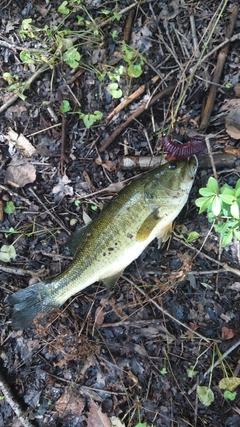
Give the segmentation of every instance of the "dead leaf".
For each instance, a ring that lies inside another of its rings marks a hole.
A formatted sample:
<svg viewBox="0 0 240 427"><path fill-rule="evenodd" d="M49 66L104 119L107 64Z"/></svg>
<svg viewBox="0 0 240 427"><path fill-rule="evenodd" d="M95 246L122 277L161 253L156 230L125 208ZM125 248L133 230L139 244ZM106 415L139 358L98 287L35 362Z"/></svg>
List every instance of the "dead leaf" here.
<svg viewBox="0 0 240 427"><path fill-rule="evenodd" d="M231 110L231 109L236 107L240 105L240 99L236 98L231 99L227 100L226 100L222 106L221 105L220 111L224 111Z"/></svg>
<svg viewBox="0 0 240 427"><path fill-rule="evenodd" d="M92 400L91 401L91 402L87 420L87 427L111 427L110 419L108 418L106 414L104 414L99 406Z"/></svg>
<svg viewBox="0 0 240 427"><path fill-rule="evenodd" d="M103 324L105 315L106 314L103 309L104 308L100 306L96 309L95 316L95 323L97 326L101 326Z"/></svg>
<svg viewBox="0 0 240 427"><path fill-rule="evenodd" d="M76 414L74 415L80 416L85 406L85 399L81 396L80 396L71 389L70 389L66 391L65 391L57 401L55 405L56 410L61 416L70 412Z"/></svg>
<svg viewBox="0 0 240 427"><path fill-rule="evenodd" d="M225 341L230 339L234 337L236 334L234 330L229 328L225 326L223 326L222 329L222 341Z"/></svg>
<svg viewBox="0 0 240 427"><path fill-rule="evenodd" d="M60 178L58 184L53 187L52 192L55 195L54 200L57 202L61 200L67 195L73 196L73 188L67 184L71 182L71 180L66 176L68 175L62 175L64 176Z"/></svg>
<svg viewBox="0 0 240 427"><path fill-rule="evenodd" d="M229 113L226 117L225 119L226 131L232 138L236 139L240 139L240 105L236 107L231 109Z"/></svg>
<svg viewBox="0 0 240 427"><path fill-rule="evenodd" d="M28 184L34 182L36 179L36 170L34 166L30 163L24 159L19 159L21 160L13 160L8 167L6 173L6 178L7 182L18 187L23 187Z"/></svg>
<svg viewBox="0 0 240 427"><path fill-rule="evenodd" d="M122 424L121 420L117 417L116 416L112 416L110 420L111 420L111 427L125 427L125 424Z"/></svg>
<svg viewBox="0 0 240 427"><path fill-rule="evenodd" d="M36 150L26 137L25 138L22 134L18 135L15 131L14 132L11 128L6 136L7 140L8 138L9 144L11 144L17 147L20 153L26 157L31 157L36 151Z"/></svg>

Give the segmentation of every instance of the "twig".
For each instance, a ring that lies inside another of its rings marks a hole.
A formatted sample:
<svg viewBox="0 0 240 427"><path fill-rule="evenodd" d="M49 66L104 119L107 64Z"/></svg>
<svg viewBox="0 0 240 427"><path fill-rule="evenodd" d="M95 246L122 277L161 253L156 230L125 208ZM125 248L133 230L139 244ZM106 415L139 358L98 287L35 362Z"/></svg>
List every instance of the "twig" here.
<svg viewBox="0 0 240 427"><path fill-rule="evenodd" d="M203 378L204 380L208 375L208 374L212 372L215 367L217 366L231 353L240 345L240 340L234 344L224 353L222 355L214 364L213 366L209 366L211 367L204 373ZM190 395L197 387L199 383L199 381L188 391L188 395Z"/></svg>
<svg viewBox="0 0 240 427"><path fill-rule="evenodd" d="M123 109L140 96L146 89L146 85L141 85L136 91L127 97L110 113L106 119L106 123L109 123L110 120ZM150 83L152 84L156 83L159 79L159 76L154 76L156 77L152 78Z"/></svg>
<svg viewBox="0 0 240 427"><path fill-rule="evenodd" d="M64 162L68 162L66 155L66 143L67 125L67 117L63 114L62 120L62 124L61 141L61 149L60 168L60 172L62 176L64 173Z"/></svg>
<svg viewBox="0 0 240 427"><path fill-rule="evenodd" d="M14 412L17 416L23 425L25 427L34 427L34 425L28 420L26 414L25 416L24 412L16 400L9 386L4 378L0 372L0 387L5 398L7 402L11 407Z"/></svg>
<svg viewBox="0 0 240 427"><path fill-rule="evenodd" d="M208 137L206 137L205 140L208 151L209 156L213 172L213 174L216 180L218 179L217 175L216 168L213 157L213 154L211 148L210 142Z"/></svg>
<svg viewBox="0 0 240 427"><path fill-rule="evenodd" d="M150 302L159 310L165 315L171 319L175 322L182 326L193 334L197 336L201 339L209 343L211 341L210 340L200 334L199 333L192 329L187 325L177 319L160 306L155 300L151 298L139 287L133 282L126 277L127 276L123 276L121 277L132 285Z"/></svg>
<svg viewBox="0 0 240 427"><path fill-rule="evenodd" d="M194 15L192 9L190 12L190 22L192 34L193 42L194 55L197 59L200 55L199 46L197 36L196 30L195 21Z"/></svg>
<svg viewBox="0 0 240 427"><path fill-rule="evenodd" d="M48 275L49 275L49 271L41 269L36 272L31 270L27 270L20 268L12 267L8 266L0 265L0 270L5 272L7 273L19 275L24 276L29 275L35 277L44 277Z"/></svg>
<svg viewBox="0 0 240 427"><path fill-rule="evenodd" d="M37 70L25 83L21 90L21 93L23 93L30 88L31 84L37 79L39 75L46 71L48 68L49 70L49 65L47 64L45 64ZM17 92L4 104L0 107L0 114L10 107L19 97Z"/></svg>
<svg viewBox="0 0 240 427"><path fill-rule="evenodd" d="M217 92L217 85L212 84L210 88L208 98L204 109L202 114L202 118L199 129L202 132L206 131L209 123L215 100ZM213 78L211 83L219 83L223 69L227 56L230 44L228 42L219 52L216 66ZM229 39L232 35L236 22L238 15L239 7L240 6L236 5L230 17L230 23L226 31L226 38Z"/></svg>
<svg viewBox="0 0 240 427"><path fill-rule="evenodd" d="M12 196L14 196L20 199L26 203L27 205L31 206L31 202L29 200L22 196L17 193L16 193L10 189L8 189L10 188L1 184L0 185L0 189L1 189L5 191L11 195Z"/></svg>
<svg viewBox="0 0 240 427"><path fill-rule="evenodd" d="M175 87L176 86L172 85L164 89L153 97L150 102L145 102L133 113L132 113L126 121L118 126L112 134L106 139L102 145L99 150L101 152L105 150L115 139L118 135L119 135L129 126L131 122L142 114L145 110L147 106L152 106L158 100L162 98L173 91Z"/></svg>

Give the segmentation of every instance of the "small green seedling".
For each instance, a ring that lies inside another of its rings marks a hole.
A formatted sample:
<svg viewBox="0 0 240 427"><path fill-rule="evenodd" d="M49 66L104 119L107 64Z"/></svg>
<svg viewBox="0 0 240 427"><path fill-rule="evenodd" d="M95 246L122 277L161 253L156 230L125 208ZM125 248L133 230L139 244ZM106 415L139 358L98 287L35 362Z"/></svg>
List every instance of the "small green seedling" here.
<svg viewBox="0 0 240 427"><path fill-rule="evenodd" d="M236 237L239 241L240 239L240 179L238 179L235 188L225 184L220 188L216 179L212 177L210 177L205 188L201 188L199 192L203 197L198 198L195 202L199 208L199 213L207 211L209 222L214 222L214 229L221 235L222 241L222 247L224 247L232 241L233 237Z"/></svg>
<svg viewBox="0 0 240 427"><path fill-rule="evenodd" d="M94 113L90 114L92 113L84 114L79 110L75 112L79 114L79 118L83 120L84 124L88 129L97 121L101 120L103 113L99 111L94 111Z"/></svg>
<svg viewBox="0 0 240 427"><path fill-rule="evenodd" d="M12 201L8 201L5 206L4 208L4 212L8 214L12 214L15 210L16 208L13 202Z"/></svg>

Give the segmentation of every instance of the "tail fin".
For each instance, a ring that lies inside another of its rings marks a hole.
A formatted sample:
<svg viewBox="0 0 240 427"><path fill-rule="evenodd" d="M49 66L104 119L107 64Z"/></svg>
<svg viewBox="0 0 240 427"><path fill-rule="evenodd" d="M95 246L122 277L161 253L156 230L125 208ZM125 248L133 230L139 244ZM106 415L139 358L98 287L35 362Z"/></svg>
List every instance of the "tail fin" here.
<svg viewBox="0 0 240 427"><path fill-rule="evenodd" d="M48 313L52 311L56 306L56 305L49 294L49 290L48 285L44 282L40 282L35 284L8 296L7 300L9 303L14 305L14 310L12 318L12 328L15 330L24 329L30 326L32 321L39 313L44 312Z"/></svg>

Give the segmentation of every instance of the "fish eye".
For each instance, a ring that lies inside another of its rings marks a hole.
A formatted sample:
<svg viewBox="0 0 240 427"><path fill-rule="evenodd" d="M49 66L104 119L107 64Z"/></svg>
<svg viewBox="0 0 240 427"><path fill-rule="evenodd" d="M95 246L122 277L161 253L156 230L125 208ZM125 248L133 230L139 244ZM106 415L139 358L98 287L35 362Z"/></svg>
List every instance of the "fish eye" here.
<svg viewBox="0 0 240 427"><path fill-rule="evenodd" d="M173 161L169 162L169 166L168 164L169 169L176 169L177 167L177 162L176 161Z"/></svg>

